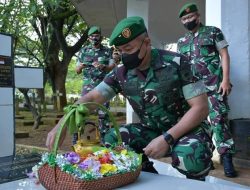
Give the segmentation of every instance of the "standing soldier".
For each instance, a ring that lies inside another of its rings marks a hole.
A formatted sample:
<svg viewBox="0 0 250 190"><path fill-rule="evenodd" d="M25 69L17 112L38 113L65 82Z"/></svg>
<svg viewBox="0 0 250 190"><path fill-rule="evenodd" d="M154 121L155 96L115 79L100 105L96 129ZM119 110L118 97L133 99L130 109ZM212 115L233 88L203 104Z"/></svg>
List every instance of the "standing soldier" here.
<svg viewBox="0 0 250 190"><path fill-rule="evenodd" d="M101 28L98 26L92 26L88 32L88 39L91 44L82 48L79 53L76 69L77 74L83 73L83 83L82 96L83 96L96 87L104 78L107 73L112 70L115 65L112 61L112 53L110 48L106 47L101 44L102 40L101 32ZM105 132L109 125L108 115L102 111L98 109L99 121L99 129L102 137ZM73 136L73 144L75 144L78 138L78 134L76 132ZM104 104L109 109L109 101Z"/></svg>
<svg viewBox="0 0 250 190"><path fill-rule="evenodd" d="M228 116L229 108L227 100L227 96L230 94L232 86L230 82L229 72L230 70L230 59L227 48L228 44L224 37L224 36L220 29L212 26L204 26L200 21L200 16L196 4L188 3L182 7L179 13L179 17L183 25L189 32L185 34L185 36L179 39L177 47L179 52L185 54L193 65L195 75L202 79L206 85L209 105L209 119L213 132L213 139L218 152L221 156L224 167L224 172L227 177L236 177L237 175L232 162L232 156L235 152L235 148L234 144L228 123Z"/></svg>
<svg viewBox="0 0 250 190"><path fill-rule="evenodd" d="M121 63L121 55L120 51L116 48L114 46L113 51L112 58L113 58L115 65L117 65Z"/></svg>

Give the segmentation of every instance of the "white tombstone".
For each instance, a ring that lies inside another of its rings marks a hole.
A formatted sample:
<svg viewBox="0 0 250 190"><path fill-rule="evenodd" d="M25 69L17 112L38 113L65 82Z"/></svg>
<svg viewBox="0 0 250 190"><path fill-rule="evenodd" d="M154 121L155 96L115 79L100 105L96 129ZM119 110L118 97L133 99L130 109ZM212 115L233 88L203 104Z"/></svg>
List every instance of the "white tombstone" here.
<svg viewBox="0 0 250 190"><path fill-rule="evenodd" d="M0 158L5 157L12 157L14 153L14 108L13 104L14 100L14 91L13 87L14 85L13 66L13 62L12 57L13 59L12 46L12 37L9 35L4 34L0 34L0 90Z"/></svg>
<svg viewBox="0 0 250 190"><path fill-rule="evenodd" d="M5 160L12 159L15 154L15 110L14 97L15 99L14 92L15 88L43 88L43 69L41 68L18 67L14 68L13 59L13 47L12 36L10 35L0 33L0 94L0 159Z"/></svg>
<svg viewBox="0 0 250 190"><path fill-rule="evenodd" d="M16 67L14 68L15 86L17 88L32 88L36 89L39 88L43 88L43 72L44 74L43 68L31 67Z"/></svg>

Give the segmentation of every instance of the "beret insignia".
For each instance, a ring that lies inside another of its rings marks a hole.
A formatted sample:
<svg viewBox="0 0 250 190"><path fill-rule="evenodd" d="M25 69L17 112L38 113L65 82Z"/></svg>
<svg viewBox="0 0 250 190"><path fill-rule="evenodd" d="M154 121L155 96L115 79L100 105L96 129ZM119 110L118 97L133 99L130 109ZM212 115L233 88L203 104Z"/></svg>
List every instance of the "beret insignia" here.
<svg viewBox="0 0 250 190"><path fill-rule="evenodd" d="M122 35L124 38L129 38L131 36L131 32L129 28L125 28L124 30L123 28Z"/></svg>

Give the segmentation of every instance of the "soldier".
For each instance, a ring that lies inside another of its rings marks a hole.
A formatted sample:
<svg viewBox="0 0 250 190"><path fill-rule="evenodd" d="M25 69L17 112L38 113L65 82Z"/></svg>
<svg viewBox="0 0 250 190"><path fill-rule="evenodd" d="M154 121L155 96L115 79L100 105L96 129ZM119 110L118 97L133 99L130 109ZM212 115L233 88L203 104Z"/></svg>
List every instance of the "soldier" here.
<svg viewBox="0 0 250 190"><path fill-rule="evenodd" d="M230 82L229 72L230 70L230 59L227 48L228 44L221 30L212 26L204 26L200 21L200 16L196 4L188 3L182 7L179 13L179 17L183 25L189 32L186 33L184 37L180 38L177 46L178 52L183 53L193 65L195 75L204 81L207 91L209 106L209 119L213 132L213 139L218 152L221 156L224 167L224 172L227 177L236 177L237 175L232 162L232 156L235 152L235 148L234 144L228 123L228 116L229 108L227 100L227 96L230 94L232 86Z"/></svg>
<svg viewBox="0 0 250 190"><path fill-rule="evenodd" d="M83 83L82 96L83 96L96 87L104 78L107 73L112 70L115 65L112 61L112 54L111 49L101 44L102 40L101 32L101 28L98 26L92 26L88 32L88 39L91 44L82 48L79 53L76 69L76 73L79 74L83 73ZM105 131L109 126L109 122L108 115L102 111L98 109L99 121L99 128L102 136L104 135ZM73 144L75 144L78 138L78 134L76 132L73 136ZM109 101L104 104L109 109Z"/></svg>
<svg viewBox="0 0 250 190"><path fill-rule="evenodd" d="M116 48L114 46L113 51L112 58L113 58L115 65L117 65L121 63L121 55L120 51Z"/></svg>
<svg viewBox="0 0 250 190"><path fill-rule="evenodd" d="M121 51L122 63L115 67L95 89L83 97L76 103L91 102L95 102L102 103L109 100L119 92L126 97L140 119L140 123L135 123L122 125L119 129L124 143L128 145L138 153L143 153L142 166L142 171L157 173L152 162L148 161L148 157L156 159L169 155L172 157L172 166L184 174L189 178L200 180L204 180L210 169L213 146L209 133L209 126L202 122L207 116L208 110L207 97L204 84L192 75L189 62L181 55L168 51L151 48L151 41L148 35L143 19L140 17L129 17L120 21L114 29L110 37L110 45L114 45ZM105 145L108 146L117 142L116 135L113 128L105 134ZM46 144L50 150L53 145L58 124L48 135Z"/></svg>

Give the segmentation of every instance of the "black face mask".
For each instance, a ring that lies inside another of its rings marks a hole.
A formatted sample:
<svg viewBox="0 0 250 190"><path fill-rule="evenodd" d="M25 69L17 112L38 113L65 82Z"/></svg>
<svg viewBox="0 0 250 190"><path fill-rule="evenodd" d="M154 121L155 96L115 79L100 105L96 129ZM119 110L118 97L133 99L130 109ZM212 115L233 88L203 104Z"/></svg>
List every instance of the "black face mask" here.
<svg viewBox="0 0 250 190"><path fill-rule="evenodd" d="M129 69L127 70L137 68L142 62L146 55L146 52L143 58L140 58L138 57L141 49L142 43L143 45L144 40L143 40L141 45L139 49L135 52L131 54L123 53L121 56L122 63L124 64L125 68Z"/></svg>
<svg viewBox="0 0 250 190"><path fill-rule="evenodd" d="M97 46L95 45L99 45L101 42L101 37L91 37L90 40L91 44Z"/></svg>
<svg viewBox="0 0 250 190"><path fill-rule="evenodd" d="M91 43L94 45L96 45L100 44L100 39L96 38L92 38L94 39L91 39Z"/></svg>
<svg viewBox="0 0 250 190"><path fill-rule="evenodd" d="M192 20L194 21L186 22L184 25L184 26L187 30L191 31L198 25L197 20L197 19Z"/></svg>

